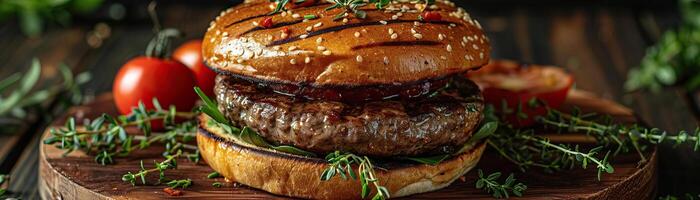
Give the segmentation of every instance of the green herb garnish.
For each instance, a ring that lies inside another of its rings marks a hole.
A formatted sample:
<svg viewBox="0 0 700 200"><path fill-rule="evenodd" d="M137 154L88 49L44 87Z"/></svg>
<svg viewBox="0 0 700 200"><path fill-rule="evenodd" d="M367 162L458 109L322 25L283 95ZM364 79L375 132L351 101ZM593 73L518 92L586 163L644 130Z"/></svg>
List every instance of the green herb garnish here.
<svg viewBox="0 0 700 200"><path fill-rule="evenodd" d="M523 192L527 189L526 185L522 183L516 183L516 180L513 174L511 174L504 180L506 181L502 184L497 181L501 176L501 172L496 172L491 174L485 177L483 172L480 168L478 171L478 179L476 182L476 189L484 189L487 193L491 194L495 198L509 198L511 193L517 196L522 196Z"/></svg>
<svg viewBox="0 0 700 200"><path fill-rule="evenodd" d="M371 191L370 186L371 183L375 187L376 193L372 199L387 199L391 197L388 191L385 187L381 186L374 170L375 168L368 157L364 156L361 157L351 153L342 153L337 151L329 154L325 158L328 163L328 167L323 171L320 177L322 181L326 181L338 175L343 179L347 181L348 176L354 180L358 180L358 176L362 187L361 198L366 198ZM352 165L358 165L357 173L353 170Z"/></svg>

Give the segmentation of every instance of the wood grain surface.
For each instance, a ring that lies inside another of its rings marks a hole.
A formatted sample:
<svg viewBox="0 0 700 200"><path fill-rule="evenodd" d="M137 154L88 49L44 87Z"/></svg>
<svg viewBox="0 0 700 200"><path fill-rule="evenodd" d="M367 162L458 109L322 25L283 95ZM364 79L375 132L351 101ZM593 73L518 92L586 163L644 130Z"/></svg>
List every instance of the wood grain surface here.
<svg viewBox="0 0 700 200"><path fill-rule="evenodd" d="M143 185L133 186L121 180L121 176L127 172L139 171L139 163L142 159L147 166L155 160L163 160L159 153L163 150L155 147L139 151L128 157L116 159L116 164L104 166L95 163L93 159L79 152L62 157L63 151L49 145L39 145L40 193L45 199L151 199L174 198L163 193L164 185ZM639 167L637 154L626 154L615 157L613 163L615 174L604 174L601 181L596 180L596 173L594 169L577 169L551 174L536 170L529 170L525 173L519 172L513 165L487 150L476 169L482 169L487 173L498 171L517 173L517 179L526 183L529 187L522 199L650 199L655 193L657 158L655 150L647 152L650 162ZM167 171L168 178L175 179L190 178L194 181L191 187L184 190L184 195L176 198L187 199L203 198L208 199L260 199L285 198L233 183L227 183L221 178L207 180L206 176L213 171L206 164L195 164L184 160L179 160L178 170ZM636 120L630 110L610 101L604 100L588 92L572 91L567 101L566 107L576 106L585 111L609 114L619 121L630 122ZM410 196L411 199L445 199L490 198L488 194L474 187L476 175L475 169L467 174L464 181L457 181L447 188L438 191ZM80 118L96 116L104 112L114 113L115 109L110 96L106 95L101 97L92 104L72 109L69 114ZM574 142L585 145L591 141L580 134L551 134L552 141ZM214 182L226 183L223 188L215 188L210 185ZM151 176L148 182L155 182L156 177ZM59 119L55 125L63 123Z"/></svg>

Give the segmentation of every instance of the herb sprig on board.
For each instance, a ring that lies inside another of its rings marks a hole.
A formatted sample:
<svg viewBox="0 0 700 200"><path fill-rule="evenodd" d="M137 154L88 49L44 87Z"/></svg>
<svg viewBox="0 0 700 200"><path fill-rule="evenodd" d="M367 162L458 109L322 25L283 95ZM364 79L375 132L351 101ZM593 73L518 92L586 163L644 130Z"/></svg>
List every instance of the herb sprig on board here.
<svg viewBox="0 0 700 200"><path fill-rule="evenodd" d="M375 167L367 156L360 156L350 153L343 153L337 151L329 154L325 158L328 163L328 167L321 173L321 181L327 181L339 175L342 179L347 180L348 176L353 180L359 180L361 184L361 198L366 198L371 193L370 184L374 187L375 193L373 200L386 199L390 198L389 190L380 184L375 171ZM357 165L357 173L353 169L353 165Z"/></svg>
<svg viewBox="0 0 700 200"><path fill-rule="evenodd" d="M485 177L483 172L480 168L478 171L478 178L474 186L478 189L482 189L491 194L495 198L509 198L511 193L515 195L520 197L527 188L527 187L524 183L516 182L515 176L511 173L505 180L503 184L499 183L498 180L501 176L501 172L495 172Z"/></svg>
<svg viewBox="0 0 700 200"><path fill-rule="evenodd" d="M69 67L64 64L59 64L58 69L62 79L62 83L51 83L49 87L37 89L37 85L41 75L41 64L39 60L34 57L28 70L24 74L20 73L13 74L0 81L0 125L7 127L15 126L22 123L22 120L28 116L29 110L35 109L42 110L46 110L49 105L43 105L48 99L57 99L56 101L66 104L68 106L78 104L82 101L83 97L79 87L83 84L90 80L90 73L82 73L74 76Z"/></svg>

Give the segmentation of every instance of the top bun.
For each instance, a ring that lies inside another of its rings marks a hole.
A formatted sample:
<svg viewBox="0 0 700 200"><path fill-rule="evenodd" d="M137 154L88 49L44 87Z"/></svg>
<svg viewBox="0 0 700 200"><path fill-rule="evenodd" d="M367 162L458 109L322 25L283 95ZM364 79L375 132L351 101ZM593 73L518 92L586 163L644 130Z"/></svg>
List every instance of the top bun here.
<svg viewBox="0 0 700 200"><path fill-rule="evenodd" d="M417 4L407 0L395 1L380 11L372 4L359 8L367 12L366 19L360 19L351 14L334 21L334 17L346 10L341 8L326 10L332 3L321 0L317 3L308 7L290 8L273 15L266 15L272 12L276 4L267 0L251 0L222 12L210 25L203 41L203 53L206 64L220 73L267 82L317 86L354 86L410 83L428 79L435 79L479 67L488 63L490 51L489 40L485 37L480 24L461 8L457 8L451 1L439 0L424 10L440 12L441 20L419 20L423 4ZM272 19L272 24L266 28L260 23L268 17ZM315 19L304 19L306 15L314 15Z"/></svg>

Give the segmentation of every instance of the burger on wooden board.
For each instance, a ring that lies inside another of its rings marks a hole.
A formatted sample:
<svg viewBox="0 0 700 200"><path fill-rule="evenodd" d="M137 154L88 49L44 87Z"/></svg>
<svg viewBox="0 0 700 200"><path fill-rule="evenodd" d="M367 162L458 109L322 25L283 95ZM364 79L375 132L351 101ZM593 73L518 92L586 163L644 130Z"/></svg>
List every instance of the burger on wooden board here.
<svg viewBox="0 0 700 200"><path fill-rule="evenodd" d="M382 197L400 197L444 188L473 168L480 158L485 147L484 142L472 136L483 126L484 101L477 86L462 75L466 72L481 67L489 62L490 44L477 21L470 18L469 14L449 1L442 0L426 5L425 1L399 1L381 6L370 4L352 11L341 6L336 9L326 9L345 1L290 1L287 6L265 0L251 0L223 12L211 24L204 37L203 54L206 64L217 73L215 92L220 119L202 114L197 139L202 158L215 170L228 179L278 195L318 199L355 199L372 194L387 193Z"/></svg>

